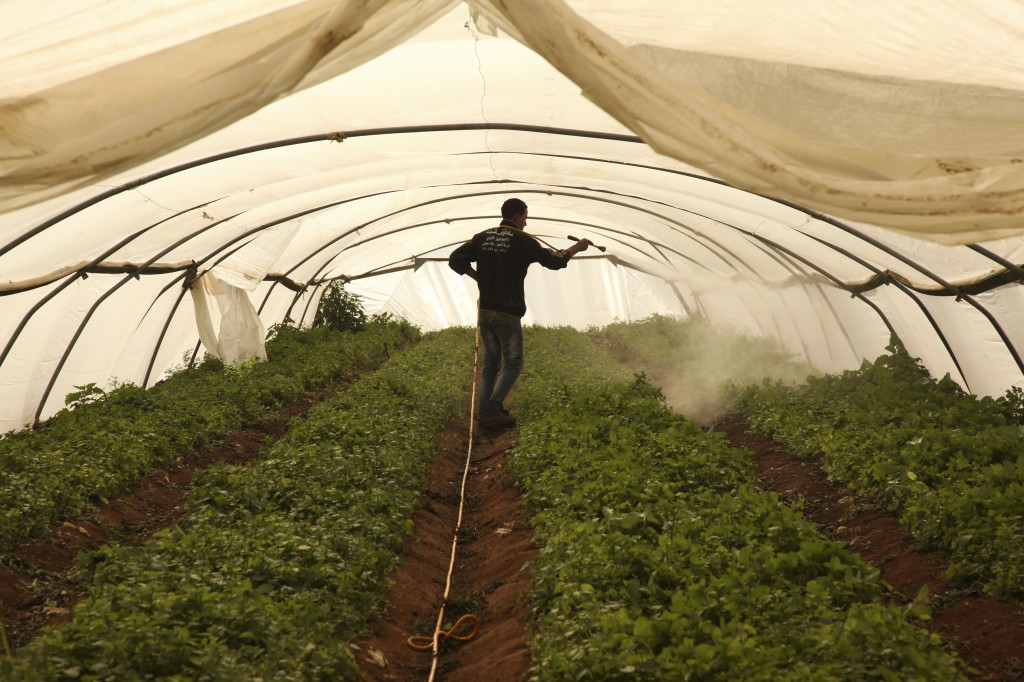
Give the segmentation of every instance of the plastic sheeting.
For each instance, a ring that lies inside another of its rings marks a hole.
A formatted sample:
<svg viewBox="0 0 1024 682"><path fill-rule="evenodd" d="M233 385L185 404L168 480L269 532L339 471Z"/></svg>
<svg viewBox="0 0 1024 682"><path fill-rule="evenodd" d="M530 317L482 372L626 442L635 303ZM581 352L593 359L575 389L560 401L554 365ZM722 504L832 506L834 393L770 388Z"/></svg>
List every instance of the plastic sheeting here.
<svg viewBox="0 0 1024 682"><path fill-rule="evenodd" d="M496 222L501 201L515 195L531 204L529 230L563 248L569 235L589 238L609 250L587 252L564 271L530 273L527 322L588 326L660 313L696 317L780 342L825 372L876 357L894 330L937 376L947 373L973 392L993 394L1024 382L1018 288L1024 251L1020 230L1024 8L1007 0L968 5L953 2L845 3L638 0L524 0L517 2L255 0L247 3L115 2L7 4L0 8L0 211L0 428L14 428L56 411L74 386L115 380L149 384L199 347L237 359L259 352L262 330L286 318L310 322L324 283L340 277L365 298L369 311L397 313L429 329L473 322L476 298L471 280L454 276L443 262L453 247Z"/></svg>
<svg viewBox="0 0 1024 682"><path fill-rule="evenodd" d="M226 283L212 272L205 274L194 283L191 289L194 301L198 334L203 344L211 354L230 364L255 358L266 361L267 357L264 345L266 331L251 301L243 289Z"/></svg>
<svg viewBox="0 0 1024 682"><path fill-rule="evenodd" d="M577 84L589 98L660 152L702 168L742 188L793 200L840 216L963 242L1017 233L1024 204L1024 151L1021 147L1024 7L1010 0L966 4L953 1L823 3L801 0L768 3L703 1L521 0L513 3L472 0L469 4L486 20L529 46ZM386 0L333 3L322 0L206 4L161 3L159 12L139 12L142 3L118 2L7 6L4 64L8 77L0 127L5 130L2 206L9 208L100 178L223 126L277 99L345 72L411 38L456 3L442 0Z"/></svg>

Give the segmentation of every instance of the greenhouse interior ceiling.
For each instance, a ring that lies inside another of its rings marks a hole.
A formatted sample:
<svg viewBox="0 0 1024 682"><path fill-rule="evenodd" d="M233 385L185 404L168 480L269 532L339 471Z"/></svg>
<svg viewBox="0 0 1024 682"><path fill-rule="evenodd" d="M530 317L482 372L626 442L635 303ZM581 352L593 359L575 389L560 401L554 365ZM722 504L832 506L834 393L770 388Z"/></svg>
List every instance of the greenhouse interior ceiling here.
<svg viewBox="0 0 1024 682"><path fill-rule="evenodd" d="M971 394L994 395L1024 384L1024 223L1024 5L1006 0L831 3L791 0L763 3L735 0L469 0L255 0L213 3L100 0L30 4L21 0L4 5L0 45L0 303L0 430L17 429L54 414L74 387L116 381L151 386L169 369L205 351L231 361L260 355L267 328L286 319L309 325L325 285L339 280L365 300L367 312L400 315L427 330L475 323L476 285L447 268L447 255L475 233L497 224L501 202L517 196L530 205L528 231L560 249L583 237L596 243L561 272L530 271L525 323L587 327L660 314L695 318L778 341L821 372L848 369L881 354L893 334L937 377L948 374Z"/></svg>

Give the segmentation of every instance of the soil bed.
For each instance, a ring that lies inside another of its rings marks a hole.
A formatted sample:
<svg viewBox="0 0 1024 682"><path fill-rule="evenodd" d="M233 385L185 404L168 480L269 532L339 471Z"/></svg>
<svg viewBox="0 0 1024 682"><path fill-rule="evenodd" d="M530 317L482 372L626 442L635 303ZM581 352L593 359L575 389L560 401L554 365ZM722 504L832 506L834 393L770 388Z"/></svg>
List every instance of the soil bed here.
<svg viewBox="0 0 1024 682"><path fill-rule="evenodd" d="M984 595L963 595L951 590L945 575L948 566L938 553L921 550L914 539L893 514L872 508L870 503L831 483L820 465L790 453L774 442L749 431L745 419L739 415L730 415L717 421L712 428L724 434L733 447L751 450L759 480L765 488L780 493L787 502L804 501L803 513L830 538L842 542L880 570L882 579L905 601L910 602L926 584L933 614L930 629L955 646L960 656L976 669L973 679L986 681L1024 681L1024 605L995 599Z"/></svg>
<svg viewBox="0 0 1024 682"><path fill-rule="evenodd" d="M446 628L467 613L479 618L479 634L469 642L442 642L436 678L448 682L519 682L531 664L526 643L528 609L525 596L531 584L531 576L525 565L537 552L520 498L505 468L505 453L515 442L515 432L475 439L466 490L466 498L450 597L444 611ZM432 659L431 652L415 652L406 643L410 636L432 637L444 591L458 509L460 489L468 445L468 418L449 425L441 439L438 455L430 470L428 481L398 568L392 578L392 588L386 596L383 615L372 625L370 637L362 643L357 655L367 680L379 681L428 679Z"/></svg>
<svg viewBox="0 0 1024 682"><path fill-rule="evenodd" d="M327 387L309 391L265 419L245 425L214 445L182 457L173 463L153 470L106 504L79 518L66 521L50 529L46 534L2 555L0 559L0 612L11 648L24 645L39 635L44 628L68 620L73 606L87 596L87 586L80 578L76 560L80 554L95 550L106 544L141 545L159 530L173 526L186 511L185 498L195 473L217 462L240 464L248 462L257 456L266 443L279 439L288 431L290 419L304 414L338 388L350 382L350 377Z"/></svg>

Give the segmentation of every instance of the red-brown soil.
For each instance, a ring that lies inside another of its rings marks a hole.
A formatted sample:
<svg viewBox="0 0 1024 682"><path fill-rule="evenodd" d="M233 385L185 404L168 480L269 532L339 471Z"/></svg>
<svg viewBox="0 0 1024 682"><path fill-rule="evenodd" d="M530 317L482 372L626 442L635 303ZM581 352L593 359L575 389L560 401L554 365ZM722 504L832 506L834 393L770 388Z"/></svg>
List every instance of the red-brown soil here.
<svg viewBox="0 0 1024 682"><path fill-rule="evenodd" d="M466 503L457 548L451 593L445 607L445 627L471 613L479 619L479 634L469 642L442 641L435 680L447 682L516 682L523 679L530 663L526 640L528 607L524 597L532 581L526 563L537 553L518 493L505 469L504 452L514 444L514 431L491 438L475 440L466 488ZM414 530L407 543L385 602L384 613L373 625L357 656L368 681L427 680L430 672L432 653L413 651L406 642L410 636L432 637L443 597L457 517L461 485L468 447L468 419L451 425L445 434L414 520Z"/></svg>
<svg viewBox="0 0 1024 682"><path fill-rule="evenodd" d="M893 514L874 509L870 503L832 484L821 467L815 462L797 457L770 440L751 432L742 416L731 415L717 421L712 427L724 434L732 446L751 450L759 480L766 489L779 492L787 502L803 499L803 512L830 538L842 542L880 570L882 580L891 585L898 599L910 602L926 584L933 615L929 628L954 646L961 657L976 669L973 679L986 681L1024 681L1024 605L980 595L965 596L951 590L945 575L948 566L938 553L922 550Z"/></svg>
<svg viewBox="0 0 1024 682"><path fill-rule="evenodd" d="M6 553L2 560L6 566L0 566L0 613L11 648L22 646L36 637L43 628L68 620L73 605L86 596L86 588L78 573L76 559L79 554L97 549L105 544L140 545L161 529L173 526L185 511L185 498L194 474L216 462L239 464L252 460L266 443L281 438L287 430L289 420L306 412L338 387L340 383L330 387L309 391L271 416L244 426L216 444L180 458L168 466L155 469L106 504L76 519L66 521L52 528L42 536Z"/></svg>

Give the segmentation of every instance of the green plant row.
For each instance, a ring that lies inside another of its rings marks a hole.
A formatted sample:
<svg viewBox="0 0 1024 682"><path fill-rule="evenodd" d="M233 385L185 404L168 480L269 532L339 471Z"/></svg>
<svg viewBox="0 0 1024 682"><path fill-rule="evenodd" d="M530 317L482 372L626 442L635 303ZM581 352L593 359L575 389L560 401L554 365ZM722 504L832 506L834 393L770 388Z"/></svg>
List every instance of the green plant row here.
<svg viewBox="0 0 1024 682"><path fill-rule="evenodd" d="M109 498L150 469L203 446L295 399L302 392L324 385L354 369L379 366L389 350L418 337L419 331L407 324L381 318L358 334L334 332L326 328L303 330L282 326L267 344L268 362L250 362L228 367L212 356L194 369L177 373L164 383L147 390L128 384L106 393L94 387L81 391L80 404L54 415L39 430L13 431L0 440L0 549L8 549L50 526Z"/></svg>
<svg viewBox="0 0 1024 682"><path fill-rule="evenodd" d="M1015 390L997 400L965 394L949 377L937 381L895 341L887 354L853 372L811 379L806 387L796 388L767 384L746 390L739 402L752 427L802 456L818 458L831 478L897 513L923 546L941 549L950 557L950 578L965 589L980 589L1003 598L1024 599L1024 431L1020 428L1022 394Z"/></svg>
<svg viewBox="0 0 1024 682"><path fill-rule="evenodd" d="M511 467L524 493L542 549L532 563L534 582L531 605L536 632L532 640L533 680L959 680L961 666L942 650L940 639L915 626L914 619L929 617L923 603L905 609L887 604L876 570L840 545L822 537L803 516L757 486L747 452L731 449L720 435L708 433L666 408L659 392L638 375L632 383L618 380L622 372L609 370L609 359L572 331L532 331L527 338L528 362L514 401L521 425Z"/></svg>
<svg viewBox="0 0 1024 682"><path fill-rule="evenodd" d="M0 677L14 680L315 680L351 679L358 676L352 642L366 628L366 619L383 591L403 537L411 531L411 517L443 424L463 409L464 388L472 366L472 336L465 328L432 335L318 406L250 467L216 466L199 476L189 497L190 513L178 528L141 548L105 548L92 556L92 597L75 608L73 620L22 649Z"/></svg>

